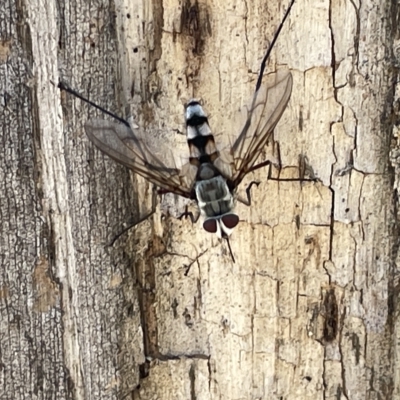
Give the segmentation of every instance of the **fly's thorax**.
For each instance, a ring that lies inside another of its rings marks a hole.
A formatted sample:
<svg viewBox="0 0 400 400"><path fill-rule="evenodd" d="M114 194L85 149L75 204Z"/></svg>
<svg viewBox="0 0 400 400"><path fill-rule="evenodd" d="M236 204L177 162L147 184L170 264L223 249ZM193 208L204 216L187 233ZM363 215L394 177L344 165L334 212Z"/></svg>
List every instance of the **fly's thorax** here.
<svg viewBox="0 0 400 400"><path fill-rule="evenodd" d="M198 205L203 216L207 217L218 216L231 211L234 205L234 200L232 195L229 190L226 180L222 175L216 175L210 179L202 180L198 180L195 185L195 188Z"/></svg>

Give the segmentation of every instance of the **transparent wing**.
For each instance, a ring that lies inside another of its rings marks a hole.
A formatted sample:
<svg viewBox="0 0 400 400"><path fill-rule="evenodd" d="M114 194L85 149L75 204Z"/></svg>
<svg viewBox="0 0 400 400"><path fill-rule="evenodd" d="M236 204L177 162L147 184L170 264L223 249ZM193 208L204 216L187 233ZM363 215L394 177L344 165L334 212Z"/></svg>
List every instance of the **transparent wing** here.
<svg viewBox="0 0 400 400"><path fill-rule="evenodd" d="M265 81L254 94L250 107L244 109L245 117L245 123L240 133L232 147L233 159L233 171L232 180L235 188L240 183L245 175L250 172L260 154L267 143L273 131L284 111L290 98L292 87L292 76L289 71L283 70L265 77Z"/></svg>
<svg viewBox="0 0 400 400"><path fill-rule="evenodd" d="M126 166L146 179L158 186L170 192L186 197L191 197L191 179L188 180L183 174L181 169L167 166L156 154L164 154L169 153L169 148L164 148L158 143L158 151L149 147L145 140L139 136L140 129L135 129L135 134L132 129L126 125L104 120L95 119L88 121L85 125L85 130L90 140L103 152L118 162Z"/></svg>

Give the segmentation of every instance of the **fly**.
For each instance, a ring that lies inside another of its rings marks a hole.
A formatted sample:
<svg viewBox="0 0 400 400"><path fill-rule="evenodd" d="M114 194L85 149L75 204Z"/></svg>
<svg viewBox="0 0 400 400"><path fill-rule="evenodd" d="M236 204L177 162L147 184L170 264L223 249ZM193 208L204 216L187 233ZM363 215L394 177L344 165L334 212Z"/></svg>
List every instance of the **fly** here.
<svg viewBox="0 0 400 400"><path fill-rule="evenodd" d="M59 88L67 91L117 119L120 123L97 119L88 121L84 127L90 140L102 151L116 161L126 166L160 188L162 193L171 192L195 201L204 220L203 227L207 232L214 233L219 237L227 240L239 221L238 215L233 212L236 200L248 205L252 202L248 190L246 200L236 194L239 185L247 173L267 165L268 162L256 164L258 158L270 138L288 103L292 89L292 74L288 71L279 71L268 76L268 82L262 86L262 80L267 60L293 5L295 0L291 0L290 4L278 29L262 61L256 85L255 92L247 109L245 122L232 146L228 149L221 150L217 147L209 124L207 115L197 100L189 100L185 109L187 140L190 152L189 161L180 168L174 166L164 161L162 156L163 150L159 150L159 155L148 140L149 135L133 122L129 122L103 109L60 82Z"/></svg>

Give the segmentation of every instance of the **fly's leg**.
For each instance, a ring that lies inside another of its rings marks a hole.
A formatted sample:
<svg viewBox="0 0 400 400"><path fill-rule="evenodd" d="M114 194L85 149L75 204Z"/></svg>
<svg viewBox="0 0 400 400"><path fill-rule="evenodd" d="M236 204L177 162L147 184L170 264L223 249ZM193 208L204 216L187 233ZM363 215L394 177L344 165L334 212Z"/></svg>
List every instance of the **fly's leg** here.
<svg viewBox="0 0 400 400"><path fill-rule="evenodd" d="M272 161L268 160L267 161L260 163L256 165L251 168L250 168L248 172L252 172L258 169L262 168L266 166L270 166Z"/></svg>
<svg viewBox="0 0 400 400"><path fill-rule="evenodd" d="M188 205L187 207L186 205L185 210L180 216L176 217L180 220L183 218L190 218L190 219L192 223L193 224L197 222L200 216L200 212L198 211L195 216L191 211L188 211ZM157 192L158 195L164 195L172 192L166 189L158 189Z"/></svg>
<svg viewBox="0 0 400 400"><path fill-rule="evenodd" d="M268 179L278 181L282 181L282 182L286 181L301 182L317 182L318 180L311 165L310 164L308 159L306 155L300 154L299 153L298 159L299 177L297 178L280 178L280 170L277 178L274 178L270 176L269 175Z"/></svg>
<svg viewBox="0 0 400 400"><path fill-rule="evenodd" d="M282 167L281 166L281 160L279 143L274 141L272 143L274 156L272 158L251 167L248 172L252 172L259 169L264 167L269 166L268 173L268 178L269 180L272 174L272 170L271 166L275 166L278 170L278 176L280 172ZM275 156L276 153L276 158Z"/></svg>
<svg viewBox="0 0 400 400"><path fill-rule="evenodd" d="M133 222L129 222L127 226L116 235L112 238L112 239L107 245L107 247L113 246L116 241L124 234L137 225L138 225L146 220L154 214L156 210L156 195L154 195L158 192L156 191L155 187L153 187L152 200L152 208L150 212L143 217L138 220L136 218Z"/></svg>
<svg viewBox="0 0 400 400"><path fill-rule="evenodd" d="M251 206L251 189L253 185L257 185L257 187L259 186L260 182L254 181L252 181L247 187L245 191L246 193L246 198L241 197L243 196L238 196L237 199L238 201L247 206ZM270 178L271 174L271 164L277 165L277 167L280 171L280 157L278 157L277 164L270 160L267 160L254 166L250 168L248 172L252 172L259 169L264 167L269 166L268 179ZM278 155L279 153L279 147L278 149Z"/></svg>
<svg viewBox="0 0 400 400"><path fill-rule="evenodd" d="M183 218L190 218L190 219L192 223L193 224L197 222L200 216L200 214L199 210L195 216L191 211L188 211L188 206L185 207L185 212L184 212L177 218L180 220Z"/></svg>
<svg viewBox="0 0 400 400"><path fill-rule="evenodd" d="M280 176L282 168L279 143L275 142L276 146L275 150L277 154L276 162L269 160L258 164L252 167L248 172L252 172L258 169L262 168L266 166L270 166L268 173L268 180L279 181L286 181L315 182L318 180L314 173L313 169L308 160L307 156L300 154L298 157L299 178L281 178ZM272 164L278 169L278 173L277 177L272 177Z"/></svg>
<svg viewBox="0 0 400 400"><path fill-rule="evenodd" d="M237 197L237 200L243 204L244 204L247 206L251 206L251 189L253 185L259 186L260 182L254 181L252 181L247 187L245 191L246 191L246 198L244 198L240 196Z"/></svg>
<svg viewBox="0 0 400 400"><path fill-rule="evenodd" d="M104 113L119 121L128 127L130 127L129 123L127 121L113 113L107 110L93 102L81 95L76 91L72 89L64 82L60 80L57 86L60 90L69 93L83 101L99 110ZM57 85L53 82L50 82L55 86Z"/></svg>
<svg viewBox="0 0 400 400"><path fill-rule="evenodd" d="M272 170L273 169L269 168L268 175L268 180L271 180L281 182L289 181L298 182L317 182L318 178L316 177L312 167L309 163L307 156L300 154L298 158L299 166L299 178L280 178L281 166L279 146L277 143L278 162L274 163L270 160L260 163L252 167L248 172L252 172L256 170L273 164L277 167L278 171L278 177L272 177ZM252 181L246 189L246 198L238 196L236 200L248 206L252 205L251 204L251 188L254 184L259 186L260 182Z"/></svg>

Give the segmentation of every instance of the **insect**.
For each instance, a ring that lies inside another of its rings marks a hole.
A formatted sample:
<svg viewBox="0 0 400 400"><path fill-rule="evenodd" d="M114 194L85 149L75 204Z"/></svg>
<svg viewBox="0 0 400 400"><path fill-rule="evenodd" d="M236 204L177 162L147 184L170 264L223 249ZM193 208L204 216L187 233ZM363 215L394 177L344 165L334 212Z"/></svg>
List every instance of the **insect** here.
<svg viewBox="0 0 400 400"><path fill-rule="evenodd" d="M217 147L205 112L197 100L190 100L186 106L185 113L187 140L190 152L189 161L180 168L158 156L148 140L151 133L146 132L134 123L126 121L110 113L84 98L61 83L58 86L116 118L121 123L97 119L88 121L85 126L88 137L100 150L118 162L128 167L160 188L163 193L171 192L195 201L204 220L203 227L207 232L214 233L220 238L228 239L240 219L233 211L236 200L250 206L251 200L249 190L246 199L241 198L236 192L245 175L264 166L269 162L255 163L269 140L289 101L292 89L292 75L287 71L280 71L269 75L267 84L261 85L267 60L293 4L292 0L276 33L262 61L254 94L246 113L245 123L230 148L221 150ZM199 218L191 215L193 222Z"/></svg>

